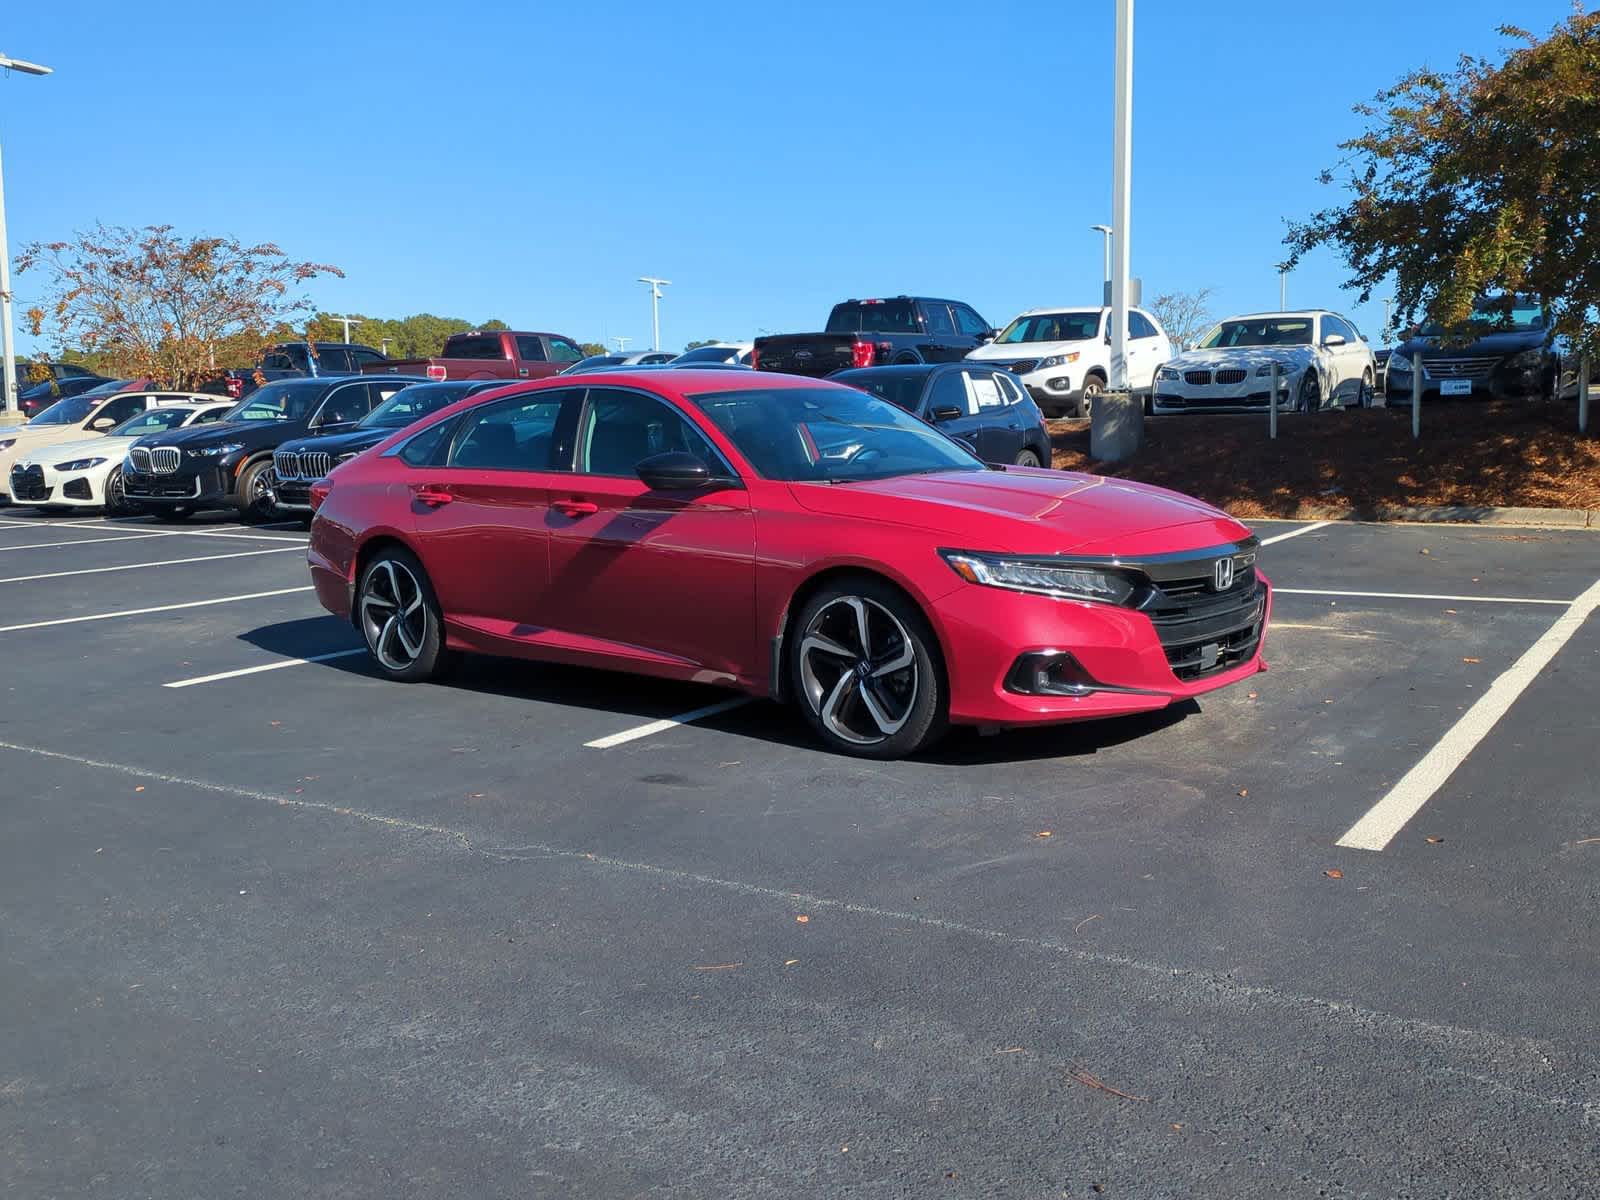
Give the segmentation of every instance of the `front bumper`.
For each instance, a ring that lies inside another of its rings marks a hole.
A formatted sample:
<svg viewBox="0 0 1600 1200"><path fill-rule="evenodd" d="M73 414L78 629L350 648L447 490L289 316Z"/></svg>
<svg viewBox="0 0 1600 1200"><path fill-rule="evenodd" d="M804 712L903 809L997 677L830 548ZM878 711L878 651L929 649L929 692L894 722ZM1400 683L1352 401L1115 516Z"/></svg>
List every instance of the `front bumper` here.
<svg viewBox="0 0 1600 1200"><path fill-rule="evenodd" d="M1184 380L1156 380L1151 409L1156 414L1179 414L1193 412L1237 413L1267 411L1271 394L1271 377L1257 377L1251 372L1241 381L1234 383L1191 384ZM1304 371L1281 375L1278 406L1280 412L1292 411L1296 405Z"/></svg>
<svg viewBox="0 0 1600 1200"><path fill-rule="evenodd" d="M313 511L310 496L312 481L300 479L279 479L274 475L271 485L274 506L279 509L299 513L309 513Z"/></svg>
<svg viewBox="0 0 1600 1200"><path fill-rule="evenodd" d="M1199 625L1185 633L1168 628L1165 644L1152 619L1137 610L1109 605L1064 600L974 585L958 588L933 604L931 614L941 635L950 685L950 721L989 728L1070 722L1152 711L1234 684L1265 669L1262 652L1271 615L1272 595L1269 581L1257 575L1259 609L1250 628L1234 633L1212 632L1238 624ZM1007 686L1014 667L1023 655L1068 652L1098 686L1082 695L1021 694ZM1215 652L1214 665L1200 665Z"/></svg>
<svg viewBox="0 0 1600 1200"><path fill-rule="evenodd" d="M197 469L184 467L173 473L151 473L139 472L125 467L123 477L124 494L127 498L140 504L168 507L226 507L232 503L232 476L223 469L208 466Z"/></svg>
<svg viewBox="0 0 1600 1200"><path fill-rule="evenodd" d="M8 482L11 502L16 505L35 504L68 507L104 507L104 487L110 468L104 467L62 474L46 464L13 464Z"/></svg>
<svg viewBox="0 0 1600 1200"><path fill-rule="evenodd" d="M1522 400L1539 397L1548 391L1552 367L1508 368L1503 364L1485 373L1477 373L1469 376L1438 375L1426 370L1423 375L1422 394L1425 400L1460 399ZM1389 368L1385 373L1385 395L1391 407L1410 403L1414 385L1414 369ZM1470 390L1464 392L1459 389L1464 383ZM1447 385L1451 388L1450 394L1446 394Z"/></svg>

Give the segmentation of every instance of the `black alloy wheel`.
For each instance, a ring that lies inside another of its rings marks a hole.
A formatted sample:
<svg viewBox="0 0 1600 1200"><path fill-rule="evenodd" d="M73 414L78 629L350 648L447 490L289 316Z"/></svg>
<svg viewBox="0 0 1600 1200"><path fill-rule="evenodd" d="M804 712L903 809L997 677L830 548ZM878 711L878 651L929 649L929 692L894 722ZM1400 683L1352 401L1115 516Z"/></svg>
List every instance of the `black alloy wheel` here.
<svg viewBox="0 0 1600 1200"><path fill-rule="evenodd" d="M815 732L830 749L843 754L874 759L899 759L931 745L945 731L946 701L943 668L935 638L920 610L895 588L874 576L847 577L813 595L799 612L792 627L788 657L789 688Z"/></svg>

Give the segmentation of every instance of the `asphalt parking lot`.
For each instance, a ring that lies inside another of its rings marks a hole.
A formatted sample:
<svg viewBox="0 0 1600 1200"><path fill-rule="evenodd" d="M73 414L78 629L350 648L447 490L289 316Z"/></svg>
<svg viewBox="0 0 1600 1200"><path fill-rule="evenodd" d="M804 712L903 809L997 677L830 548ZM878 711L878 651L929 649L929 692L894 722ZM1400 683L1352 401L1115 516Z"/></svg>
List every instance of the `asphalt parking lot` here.
<svg viewBox="0 0 1600 1200"><path fill-rule="evenodd" d="M1600 975L1600 811L1595 734L1600 699L1600 538L1585 532L1260 522L1264 569L1278 588L1267 675L1158 717L984 737L961 733L920 761L871 765L821 754L785 710L704 689L494 660L468 661L447 685L403 687L372 678L352 630L320 612L308 587L299 528L39 518L0 513L0 1192L8 1196L995 1196L1595 1196L1600 1109L1592 1010Z"/></svg>

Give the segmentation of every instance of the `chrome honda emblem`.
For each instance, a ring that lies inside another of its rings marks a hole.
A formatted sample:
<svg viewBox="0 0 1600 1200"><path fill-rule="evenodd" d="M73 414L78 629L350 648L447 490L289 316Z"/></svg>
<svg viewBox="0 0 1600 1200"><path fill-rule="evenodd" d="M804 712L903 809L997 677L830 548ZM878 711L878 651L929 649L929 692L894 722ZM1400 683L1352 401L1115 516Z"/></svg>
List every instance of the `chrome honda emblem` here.
<svg viewBox="0 0 1600 1200"><path fill-rule="evenodd" d="M1225 591L1233 586L1235 575L1235 562L1233 556L1217 559L1214 565L1214 590L1220 592Z"/></svg>

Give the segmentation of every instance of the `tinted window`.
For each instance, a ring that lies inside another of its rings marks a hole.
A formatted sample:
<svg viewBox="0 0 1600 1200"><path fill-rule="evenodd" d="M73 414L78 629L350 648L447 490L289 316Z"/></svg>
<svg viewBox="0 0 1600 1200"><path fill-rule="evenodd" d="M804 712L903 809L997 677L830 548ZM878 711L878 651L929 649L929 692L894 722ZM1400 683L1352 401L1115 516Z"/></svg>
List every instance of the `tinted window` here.
<svg viewBox="0 0 1600 1200"><path fill-rule="evenodd" d="M321 374L328 375L352 373L352 368L349 352L342 348L324 346L318 348L317 369Z"/></svg>
<svg viewBox="0 0 1600 1200"><path fill-rule="evenodd" d="M897 333L913 333L920 332L912 302L908 300L870 300L840 303L834 307L826 326L826 332L837 333L874 332Z"/></svg>
<svg viewBox="0 0 1600 1200"><path fill-rule="evenodd" d="M845 483L920 473L985 470L983 463L960 446L892 404L853 388L822 385L742 389L700 394L691 398L763 476L769 479Z"/></svg>
<svg viewBox="0 0 1600 1200"><path fill-rule="evenodd" d="M1021 386L1013 376L1003 372L996 372L993 376L1006 398L1007 404L1013 404L1021 402L1026 398Z"/></svg>
<svg viewBox="0 0 1600 1200"><path fill-rule="evenodd" d="M1344 337L1347 343L1353 343L1360 340L1353 328L1340 318L1336 316L1329 315L1322 318L1322 334L1324 342L1329 335L1336 334Z"/></svg>
<svg viewBox="0 0 1600 1200"><path fill-rule="evenodd" d="M957 329L951 317L948 305L941 302L930 302L922 304L925 331L930 335L945 336L954 336Z"/></svg>
<svg viewBox="0 0 1600 1200"><path fill-rule="evenodd" d="M1084 311L1041 314L1018 317L997 336L995 344L1007 345L1034 342L1075 341L1089 340L1099 336L1101 313L1097 310Z"/></svg>
<svg viewBox="0 0 1600 1200"><path fill-rule="evenodd" d="M233 408L224 419L232 421L294 421L308 418L317 403L327 391L326 384L313 380L286 380L270 382L258 389Z"/></svg>
<svg viewBox="0 0 1600 1200"><path fill-rule="evenodd" d="M712 467L715 474L726 470L719 455L693 426L664 402L640 393L604 388L590 390L589 401L578 439L578 470L586 473L619 477L634 476L638 462L655 455L675 451L691 453Z"/></svg>
<svg viewBox="0 0 1600 1200"><path fill-rule="evenodd" d="M300 356L294 356L284 349L271 350L262 356L261 364L262 370L285 371L303 370L304 357L303 350Z"/></svg>
<svg viewBox="0 0 1600 1200"><path fill-rule="evenodd" d="M376 407L361 422L362 428L403 428L471 393L474 385L463 383L414 384L395 392Z"/></svg>
<svg viewBox="0 0 1600 1200"><path fill-rule="evenodd" d="M331 392L317 415L317 423L321 426L352 423L358 421L369 412L372 406L372 397L368 384L339 387ZM395 385L391 385L391 390L398 390Z"/></svg>
<svg viewBox="0 0 1600 1200"><path fill-rule="evenodd" d="M977 337L989 332L990 328L986 322L976 312L966 305L957 303L952 306L958 329L962 335Z"/></svg>
<svg viewBox="0 0 1600 1200"><path fill-rule="evenodd" d="M142 394L129 394L116 397L105 403L93 416L93 421L97 423L109 419L116 425L145 410L148 398Z"/></svg>
<svg viewBox="0 0 1600 1200"><path fill-rule="evenodd" d="M1312 339L1312 317L1296 318L1243 318L1226 321L1213 328L1199 344L1200 349L1270 346L1309 345Z"/></svg>
<svg viewBox="0 0 1600 1200"><path fill-rule="evenodd" d="M348 352L357 370L366 365L380 363L386 361L386 357L380 352L364 348L351 348Z"/></svg>
<svg viewBox="0 0 1600 1200"><path fill-rule="evenodd" d="M227 414L229 410L228 406L214 406L200 411L190 423L195 425L212 423L222 420Z"/></svg>
<svg viewBox="0 0 1600 1200"><path fill-rule="evenodd" d="M402 445L397 452L397 457L411 466L423 466L434 462L446 435L453 426L451 420L444 420L423 431Z"/></svg>
<svg viewBox="0 0 1600 1200"><path fill-rule="evenodd" d="M170 407L151 409L133 416L109 431L111 436L141 436L145 434L161 431L179 426L192 410L182 408Z"/></svg>
<svg viewBox="0 0 1600 1200"><path fill-rule="evenodd" d="M84 420L93 409L99 398L87 393L81 396L63 399L50 406L31 419L28 424L32 426L66 425Z"/></svg>
<svg viewBox="0 0 1600 1200"><path fill-rule="evenodd" d="M948 371L939 375L933 382L929 392L926 411L930 416L938 410L953 408L965 415L970 415L975 411L975 407L969 404L968 393L963 381L962 373L958 371Z"/></svg>
<svg viewBox="0 0 1600 1200"><path fill-rule="evenodd" d="M675 357L669 353L651 353L645 355L638 359L638 365L657 365L671 361Z"/></svg>
<svg viewBox="0 0 1600 1200"><path fill-rule="evenodd" d="M1143 314L1136 311L1129 311L1129 327L1131 336L1135 339L1158 337L1158 332L1155 327Z"/></svg>
<svg viewBox="0 0 1600 1200"><path fill-rule="evenodd" d="M930 371L893 369L878 371L847 371L835 373L832 377L835 381L866 390L907 411L916 412Z"/></svg>
<svg viewBox="0 0 1600 1200"><path fill-rule="evenodd" d="M564 338L558 337L548 337L550 361L562 363L571 363L580 361L584 356L582 350L576 345Z"/></svg>
<svg viewBox="0 0 1600 1200"><path fill-rule="evenodd" d="M531 335L522 335L515 338L518 356L524 361L547 361L543 345L539 337Z"/></svg>
<svg viewBox="0 0 1600 1200"><path fill-rule="evenodd" d="M475 335L453 335L447 340L444 357L486 360L498 360L504 357L501 340L498 334L479 334Z"/></svg>
<svg viewBox="0 0 1600 1200"><path fill-rule="evenodd" d="M542 392L523 395L484 406L468 414L454 437L449 456L449 466L460 468L541 471L552 469L556 456L556 431L564 399L574 395L570 392Z"/></svg>

